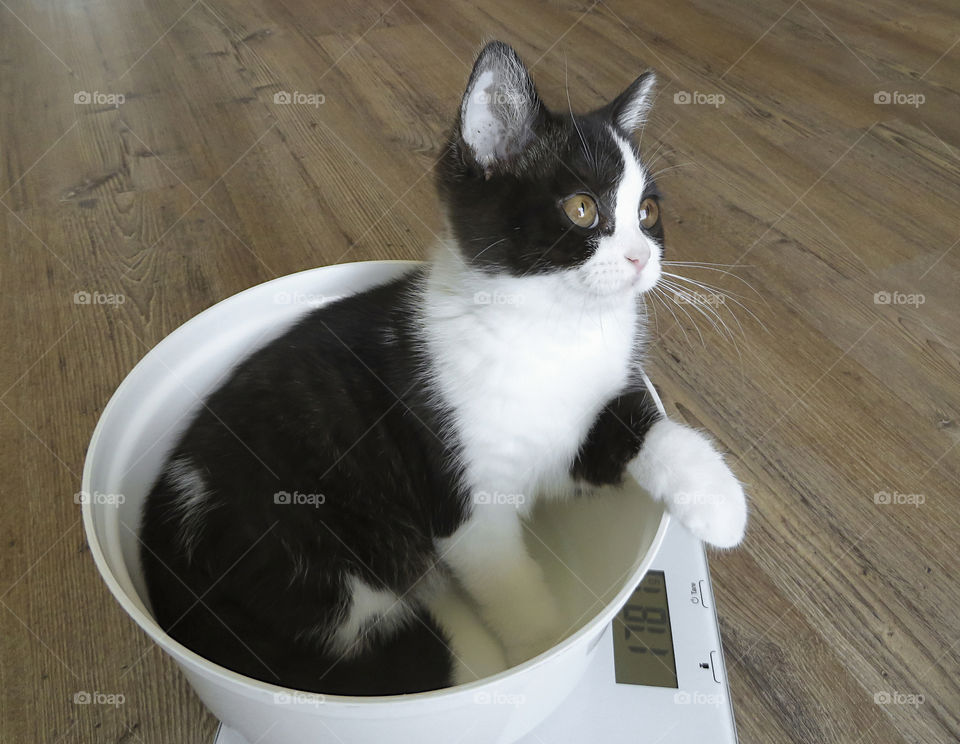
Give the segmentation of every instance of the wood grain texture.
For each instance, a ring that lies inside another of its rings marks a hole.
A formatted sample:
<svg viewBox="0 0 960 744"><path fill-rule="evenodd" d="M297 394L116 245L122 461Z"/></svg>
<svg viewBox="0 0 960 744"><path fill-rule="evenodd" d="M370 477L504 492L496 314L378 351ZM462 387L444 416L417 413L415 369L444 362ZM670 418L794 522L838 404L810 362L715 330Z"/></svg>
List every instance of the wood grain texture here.
<svg viewBox="0 0 960 744"><path fill-rule="evenodd" d="M256 283L314 266L353 260L421 257L441 228L431 174L478 46L490 37L508 40L525 56L548 103L586 109L608 99L648 65L661 74L661 93L641 147L661 172L670 260L730 265L676 271L740 296L712 305L732 330L732 339L711 327L693 306L655 304L657 327L650 368L672 415L715 433L750 492L752 520L745 546L711 559L741 742L757 743L927 744L960 740L960 589L955 578L960 470L960 216L960 21L952 0L858 4L820 0L649 2L375 0L367 3L289 0L70 0L52 5L6 0L0 9L0 318L5 353L0 364L0 494L0 740L7 742L209 742L216 727L172 664L125 616L106 591L88 554L74 498L89 436L110 393L146 350L200 310ZM75 705L78 690L124 695L122 706ZM74 304L76 291L123 294L117 307ZM318 106L273 103L280 92L323 94ZM82 91L124 95L122 105L73 103ZM877 492L923 495L919 506L875 503ZM878 692L923 696L922 704L876 704ZM877 303L881 291L923 296L922 304ZM682 92L724 97L719 105L674 102ZM873 97L883 91L923 97L882 105Z"/></svg>

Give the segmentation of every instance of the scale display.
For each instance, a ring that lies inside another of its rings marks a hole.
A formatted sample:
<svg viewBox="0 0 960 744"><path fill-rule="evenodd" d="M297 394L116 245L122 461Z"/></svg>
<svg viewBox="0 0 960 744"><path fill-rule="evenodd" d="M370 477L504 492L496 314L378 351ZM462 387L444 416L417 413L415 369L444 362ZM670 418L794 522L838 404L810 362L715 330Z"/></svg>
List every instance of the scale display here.
<svg viewBox="0 0 960 744"><path fill-rule="evenodd" d="M613 627L615 679L618 684L628 684L678 688L678 684L664 573L660 571L649 571L614 620Z"/></svg>

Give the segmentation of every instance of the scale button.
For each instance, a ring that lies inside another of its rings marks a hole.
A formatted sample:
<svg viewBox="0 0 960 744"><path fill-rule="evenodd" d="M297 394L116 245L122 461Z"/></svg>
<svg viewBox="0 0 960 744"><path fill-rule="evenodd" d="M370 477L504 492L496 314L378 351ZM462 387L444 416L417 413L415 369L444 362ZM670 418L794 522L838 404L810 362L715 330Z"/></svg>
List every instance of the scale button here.
<svg viewBox="0 0 960 744"><path fill-rule="evenodd" d="M700 580L698 587L699 587L700 602L702 607L707 608L709 607L705 600L704 584L704 580Z"/></svg>
<svg viewBox="0 0 960 744"><path fill-rule="evenodd" d="M718 656L716 651L711 651L710 657L711 661L710 664L713 674L714 680L719 684L721 681L718 676L719 675L718 666Z"/></svg>

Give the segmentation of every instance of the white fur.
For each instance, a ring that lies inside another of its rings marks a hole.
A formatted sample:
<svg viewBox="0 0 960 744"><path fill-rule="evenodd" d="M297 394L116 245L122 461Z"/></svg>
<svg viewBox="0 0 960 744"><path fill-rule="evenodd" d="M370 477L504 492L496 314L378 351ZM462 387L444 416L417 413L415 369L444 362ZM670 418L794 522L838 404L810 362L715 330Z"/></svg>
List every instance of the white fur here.
<svg viewBox="0 0 960 744"><path fill-rule="evenodd" d="M508 55L488 52L474 78L461 104L461 134L479 163L489 169L496 161L519 151L533 136L531 125L538 103L527 72L518 61Z"/></svg>
<svg viewBox="0 0 960 744"><path fill-rule="evenodd" d="M468 267L454 245L445 246L431 265L422 312L429 354L436 364L433 383L439 397L453 412L452 428L461 444L464 481L473 516L449 538L438 541L438 550L479 605L486 621L505 643L509 663L519 663L559 640L558 616L538 565L526 554L519 520L528 514L539 494L570 494L574 488L569 476L570 465L602 407L627 386L642 331L638 323L638 293L652 286L660 276L659 246L640 230L638 210L645 186L643 171L631 148L611 130L624 158L623 175L617 189L614 234L601 239L592 257L576 270L520 278L487 274ZM630 259L643 259L641 272Z"/></svg>
<svg viewBox="0 0 960 744"><path fill-rule="evenodd" d="M700 432L665 419L653 425L646 435L642 449L627 469L649 492L655 499L663 501L668 509L679 521L699 538L718 547L733 547L743 539L747 520L747 506L742 488L708 438Z"/></svg>
<svg viewBox="0 0 960 744"><path fill-rule="evenodd" d="M483 619L502 641L506 650L506 661L511 665L518 664L545 650L561 639L562 627L554 598L546 585L540 565L526 553L519 516L501 506L482 505L475 508L469 520L449 537L437 541L437 548L443 559L477 603Z"/></svg>
<svg viewBox="0 0 960 744"><path fill-rule="evenodd" d="M565 482L566 472L583 439L603 405L626 385L637 340L637 303L632 292L594 298L567 273L519 278L487 275L471 269L452 251L441 253L431 266L423 312L427 346L436 366L434 384L444 402L453 408L455 432L462 443L466 482L472 492L526 496L518 511L526 515L536 491Z"/></svg>
<svg viewBox="0 0 960 744"><path fill-rule="evenodd" d="M652 72L648 72L637 90L620 112L617 119L617 124L626 132L631 134L643 126L652 105L651 95L656 82L656 77Z"/></svg>
<svg viewBox="0 0 960 744"><path fill-rule="evenodd" d="M508 665L501 645L480 620L476 611L461 593L451 588L438 593L427 601L427 606L437 623L444 628L449 638L449 649L453 658L453 684L458 685L489 677L507 669Z"/></svg>
<svg viewBox="0 0 960 744"><path fill-rule="evenodd" d="M179 520L178 538L188 560L192 555L198 535L201 521L210 507L209 493L200 470L187 458L180 458L170 462L167 469L166 476L172 490L177 494L173 506Z"/></svg>
<svg viewBox="0 0 960 744"><path fill-rule="evenodd" d="M611 134L620 149L624 165L624 170L617 191L614 213L614 231L612 235L602 237L598 242L598 249L589 263L602 264L605 270L602 274L598 272L598 290L610 288L614 291L633 284L633 291L645 292L652 288L661 277L661 246L641 229L639 221L639 208L646 186L645 172L637 159L631 146L611 129ZM643 269L638 273L637 266L631 261L637 261Z"/></svg>
<svg viewBox="0 0 960 744"><path fill-rule="evenodd" d="M508 134L507 123L497 116L492 101L496 93L495 77L493 71L487 70L479 75L464 104L462 122L462 132L465 140L472 149L479 162L484 165L488 165L494 161L499 153L503 151Z"/></svg>
<svg viewBox="0 0 960 744"><path fill-rule="evenodd" d="M334 651L347 656L355 655L368 646L373 638L389 635L395 628L412 618L412 607L389 589L376 589L355 575L347 575L349 602L344 616L329 640L329 647Z"/></svg>
<svg viewBox="0 0 960 744"><path fill-rule="evenodd" d="M559 614L539 566L526 552L520 519L528 515L540 494L568 495L576 489L569 476L570 465L603 406L626 388L640 343L637 294L653 287L660 277L660 246L640 229L638 209L646 186L644 172L631 146L610 128L623 157L623 174L616 190L614 234L601 238L593 255L577 269L527 277L486 274L467 265L455 245L444 245L430 267L421 309L427 352L434 363L432 385L440 403L452 411L451 426L460 444L465 498L471 501L469 519L450 537L436 541L439 553L477 603L485 622L503 640L510 665L522 662L560 640ZM685 524L704 539L718 545L734 544L742 537L745 512L742 490L708 440L692 430L668 422L656 425L630 470Z"/></svg>
<svg viewBox="0 0 960 744"><path fill-rule="evenodd" d="M538 494L571 492L570 465L595 418L605 403L626 386L638 337L636 295L630 290L603 296L591 295L578 279L565 274L521 278L492 277L471 270L452 252L441 255L432 265L423 312L430 355L437 365L434 384L442 400L454 410L452 426L463 447L464 481L473 512L471 519L449 538L437 542L439 552L481 607L484 619L505 643L509 663L521 662L559 640L555 607L537 564L525 552L519 519L530 511Z"/></svg>

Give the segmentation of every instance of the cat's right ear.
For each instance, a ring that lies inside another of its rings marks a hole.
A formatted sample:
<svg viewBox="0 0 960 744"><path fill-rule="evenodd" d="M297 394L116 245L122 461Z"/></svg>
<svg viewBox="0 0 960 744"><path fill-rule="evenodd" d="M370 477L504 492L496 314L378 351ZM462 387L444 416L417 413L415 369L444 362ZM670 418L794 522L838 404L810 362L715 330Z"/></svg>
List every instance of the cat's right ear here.
<svg viewBox="0 0 960 744"><path fill-rule="evenodd" d="M535 123L542 110L542 105L527 69L517 54L510 46L497 40L486 45L477 58L461 105L459 122L460 134L470 153L489 178L498 165L502 165L521 152L535 136Z"/></svg>

